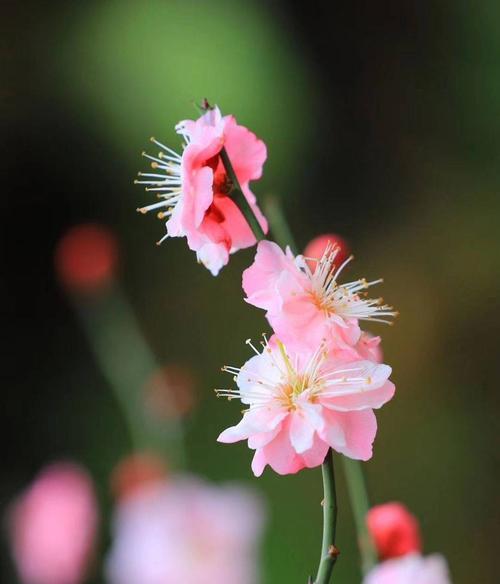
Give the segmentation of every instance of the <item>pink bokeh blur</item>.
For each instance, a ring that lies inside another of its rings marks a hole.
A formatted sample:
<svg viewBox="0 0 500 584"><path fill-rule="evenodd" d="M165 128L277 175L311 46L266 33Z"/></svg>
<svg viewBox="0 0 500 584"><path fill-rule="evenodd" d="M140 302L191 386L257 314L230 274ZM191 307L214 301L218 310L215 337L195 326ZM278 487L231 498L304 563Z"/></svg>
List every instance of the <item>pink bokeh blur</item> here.
<svg viewBox="0 0 500 584"><path fill-rule="evenodd" d="M21 581L25 584L80 584L84 579L92 556L98 523L98 511L92 480L84 469L72 463L62 462L47 466L13 504L10 512L9 521L12 552Z"/></svg>

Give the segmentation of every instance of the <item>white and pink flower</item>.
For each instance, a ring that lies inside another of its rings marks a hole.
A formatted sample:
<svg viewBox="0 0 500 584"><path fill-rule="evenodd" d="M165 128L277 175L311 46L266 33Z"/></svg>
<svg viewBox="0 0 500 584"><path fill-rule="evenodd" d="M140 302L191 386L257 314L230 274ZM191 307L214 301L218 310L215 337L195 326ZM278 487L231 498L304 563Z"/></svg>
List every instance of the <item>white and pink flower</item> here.
<svg viewBox="0 0 500 584"><path fill-rule="evenodd" d="M362 584L451 584L451 581L446 560L440 555L436 554L424 557L418 554L413 554L399 558L388 560L380 564L370 571L364 579Z"/></svg>
<svg viewBox="0 0 500 584"><path fill-rule="evenodd" d="M229 254L256 244L256 239L244 217L230 196L233 187L220 158L221 149L225 148L243 192L263 230L267 232L267 223L256 203L256 199L249 187L249 182L260 178L267 153L265 144L246 128L237 124L233 116L222 116L219 108L208 109L198 120L185 120L176 126L177 133L183 137L185 143L182 156L153 138L153 142L161 149L157 157L142 153L150 161L155 173L139 173L140 178L137 183L146 185L146 190L155 192L160 201L137 209L143 213L157 209L159 219L166 219L167 232L161 241L168 237L186 237L189 247L197 253L197 257L215 276L229 260Z"/></svg>
<svg viewBox="0 0 500 584"><path fill-rule="evenodd" d="M193 477L176 477L145 486L120 502L115 512L113 530L113 543L107 562L107 581L111 584L217 584L223 583L242 584L255 584L258 580L258 546L264 523L264 511L261 501L254 492L241 487L211 485Z"/></svg>
<svg viewBox="0 0 500 584"><path fill-rule="evenodd" d="M314 467L322 464L329 447L351 458L365 460L372 457L372 444L376 435L377 423L373 409L379 408L393 397L395 388L389 378L391 367L365 360L339 361L326 343L320 343L314 351L289 349L274 335L259 351L248 341L256 354L240 368L224 367L225 371L234 375L238 389L216 389L219 396L240 399L247 407L239 424L223 431L217 440L227 443L248 439L248 446L255 451L251 469L259 477L267 464L280 474L295 473L305 467Z"/></svg>
<svg viewBox="0 0 500 584"><path fill-rule="evenodd" d="M254 263L243 273L243 287L249 303L265 310L267 318L277 335L286 345L314 349L325 339L334 343L337 350L349 350L357 344L361 336L359 320L385 322L396 313L380 299L372 299L364 297L364 291L382 280L369 281L362 279L339 285L338 277L352 256L338 266L334 265L339 248L328 246L315 269L311 270L303 255L294 257L289 248L285 252L275 243L263 240L258 246Z"/></svg>

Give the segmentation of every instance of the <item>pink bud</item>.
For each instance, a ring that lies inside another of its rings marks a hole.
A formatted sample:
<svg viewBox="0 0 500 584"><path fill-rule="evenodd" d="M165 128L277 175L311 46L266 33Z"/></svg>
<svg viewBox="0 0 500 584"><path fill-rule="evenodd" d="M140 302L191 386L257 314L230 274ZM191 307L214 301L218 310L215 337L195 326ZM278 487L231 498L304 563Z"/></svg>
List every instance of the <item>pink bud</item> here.
<svg viewBox="0 0 500 584"><path fill-rule="evenodd" d="M396 502L379 505L374 507L367 513L367 523L369 531L372 536L380 558L384 560L401 556L417 552L421 552L422 546L419 525L417 519L409 512L405 506Z"/></svg>
<svg viewBox="0 0 500 584"><path fill-rule="evenodd" d="M10 531L12 551L21 581L25 584L80 584L83 580L92 554L98 519L97 509L93 487L90 477L82 468L70 463L56 463L44 469L29 488L14 502L10 517Z"/></svg>
<svg viewBox="0 0 500 584"><path fill-rule="evenodd" d="M83 224L72 228L64 235L58 244L55 255L55 267L61 282L67 287L81 291L88 292L94 291L109 283L113 277L118 257L118 248L116 240L112 232L105 227L95 224Z"/></svg>
<svg viewBox="0 0 500 584"><path fill-rule="evenodd" d="M335 258L335 265L339 266L346 260L349 255L349 248L345 240L337 234L324 234L315 238L308 243L303 254L306 258L320 259L325 251L328 245L331 244L339 249ZM308 264L311 270L314 271L317 263L313 261L309 261Z"/></svg>

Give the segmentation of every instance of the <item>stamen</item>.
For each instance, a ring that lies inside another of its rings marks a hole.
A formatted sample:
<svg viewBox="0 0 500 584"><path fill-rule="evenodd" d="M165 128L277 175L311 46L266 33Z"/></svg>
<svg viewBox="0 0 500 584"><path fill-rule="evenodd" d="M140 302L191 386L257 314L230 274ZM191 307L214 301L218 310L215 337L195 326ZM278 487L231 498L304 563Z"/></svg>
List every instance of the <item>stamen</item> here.
<svg viewBox="0 0 500 584"><path fill-rule="evenodd" d="M368 282L363 278L339 286L338 277L348 263L353 260L353 256L348 257L337 269L334 263L339 248L329 244L318 263L313 273L305 262L301 267L311 282L311 293L316 304L328 315L337 315L345 319L355 318L356 319L387 323L388 321L378 317L385 316L395 317L397 313L388 305L383 304L383 299L372 299L360 297L361 291L365 290L372 286L382 282L382 278Z"/></svg>

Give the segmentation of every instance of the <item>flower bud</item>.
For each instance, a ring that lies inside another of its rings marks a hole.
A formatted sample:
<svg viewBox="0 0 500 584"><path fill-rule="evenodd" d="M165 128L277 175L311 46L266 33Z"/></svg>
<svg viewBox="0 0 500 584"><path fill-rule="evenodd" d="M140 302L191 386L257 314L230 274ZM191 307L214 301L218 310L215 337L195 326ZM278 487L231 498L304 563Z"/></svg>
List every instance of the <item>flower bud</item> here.
<svg viewBox="0 0 500 584"><path fill-rule="evenodd" d="M400 503L395 502L374 506L367 514L367 523L369 531L373 539L380 558L384 560L386 559L398 557L417 552L422 550L420 531L418 522L414 515L410 513L406 507Z"/></svg>

